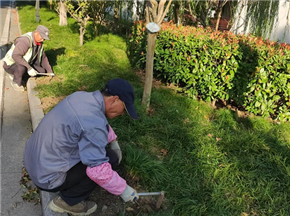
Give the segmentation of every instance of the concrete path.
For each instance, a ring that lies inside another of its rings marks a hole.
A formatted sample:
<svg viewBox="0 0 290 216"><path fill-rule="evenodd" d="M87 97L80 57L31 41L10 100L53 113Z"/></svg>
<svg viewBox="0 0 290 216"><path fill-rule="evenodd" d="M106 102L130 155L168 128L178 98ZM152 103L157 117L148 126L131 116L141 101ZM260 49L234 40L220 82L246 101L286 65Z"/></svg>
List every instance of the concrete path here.
<svg viewBox="0 0 290 216"><path fill-rule="evenodd" d="M1 13L4 12L6 15L5 21L1 20L1 25L4 24L1 28L1 51L0 74L0 105L1 117L0 121L1 125L0 141L1 163L1 216L42 216L42 207L40 204L36 205L34 203L24 202L22 196L25 191L20 184L21 176L22 178L23 158L23 151L27 140L31 134L32 130L30 110L27 92L17 92L12 88L10 79L4 71L2 58L4 57L3 52L6 53L7 49L7 44L12 43L17 36L21 35L18 16L14 2L10 2L6 8L2 4Z"/></svg>
<svg viewBox="0 0 290 216"><path fill-rule="evenodd" d="M39 94L33 89L36 85L34 77L29 79L27 85L27 91L21 92L15 91L11 85L11 80L3 69L3 63L2 59L7 50L7 44L12 43L21 33L19 19L17 11L15 7L15 1L2 3L1 14L6 14L5 21L1 21L1 50L0 73L0 145L1 161L0 159L1 170L1 176L0 180L1 186L0 206L1 216L67 216L67 213L59 214L51 211L48 207L49 202L57 195L55 193L40 192L41 205L23 201L22 196L26 190L21 187L20 182L22 176L23 160L23 153L26 141L44 116L40 100L37 96Z"/></svg>
<svg viewBox="0 0 290 216"><path fill-rule="evenodd" d="M0 26L1 24L0 31L0 35L2 35L6 19L7 11L8 13L8 8L10 5L10 1L3 1L1 0L0 3Z"/></svg>

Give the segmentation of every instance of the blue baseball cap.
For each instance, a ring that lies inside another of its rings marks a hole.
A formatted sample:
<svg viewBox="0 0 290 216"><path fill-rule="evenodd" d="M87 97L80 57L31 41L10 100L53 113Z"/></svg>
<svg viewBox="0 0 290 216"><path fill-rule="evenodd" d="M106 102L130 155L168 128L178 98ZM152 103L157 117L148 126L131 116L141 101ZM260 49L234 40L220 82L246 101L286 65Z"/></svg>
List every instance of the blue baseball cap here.
<svg viewBox="0 0 290 216"><path fill-rule="evenodd" d="M106 92L113 96L117 95L120 99L124 102L127 113L134 119L138 119L138 118L134 104L135 97L134 90L132 86L128 81L118 78L117 79L113 79L107 82L105 89Z"/></svg>

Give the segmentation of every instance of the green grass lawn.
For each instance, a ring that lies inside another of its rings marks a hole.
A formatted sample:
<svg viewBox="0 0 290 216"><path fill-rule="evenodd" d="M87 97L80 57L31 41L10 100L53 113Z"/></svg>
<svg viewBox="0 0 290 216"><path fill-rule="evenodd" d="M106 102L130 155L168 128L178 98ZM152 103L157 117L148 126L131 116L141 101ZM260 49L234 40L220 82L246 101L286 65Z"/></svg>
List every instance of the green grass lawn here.
<svg viewBox="0 0 290 216"><path fill-rule="evenodd" d="M140 78L136 76L126 55L126 40L119 36L107 33L94 39L91 35L87 34L85 44L80 48L78 28L74 20L69 19L67 28L58 26L58 17L56 13L43 7L40 11L41 23L50 29L50 41L45 41L45 49L53 66L57 79L53 79L50 85L37 86L41 97L52 96L66 96L79 90L93 91L99 89L110 79L119 77L128 80L134 86L136 93L136 106L139 117L138 121L131 120L127 115L109 121L117 135L124 154L122 162L130 175L138 179L143 188L149 191L166 191L166 197L171 203L166 215L227 215L290 215L290 138L289 131L290 127L288 123L275 124L265 119L258 117L239 118L235 112L225 109L213 109L208 104L184 97L167 88L153 88L151 101L152 111L151 115L146 115L141 105L143 87ZM34 30L39 25L35 21L35 10L33 6L20 6L19 11L22 33Z"/></svg>

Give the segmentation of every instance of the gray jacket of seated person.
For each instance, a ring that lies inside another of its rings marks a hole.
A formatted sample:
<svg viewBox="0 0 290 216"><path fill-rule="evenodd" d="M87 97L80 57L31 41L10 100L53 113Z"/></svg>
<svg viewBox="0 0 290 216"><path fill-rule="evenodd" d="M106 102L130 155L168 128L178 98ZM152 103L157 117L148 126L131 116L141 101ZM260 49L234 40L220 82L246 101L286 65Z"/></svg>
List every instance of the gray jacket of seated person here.
<svg viewBox="0 0 290 216"><path fill-rule="evenodd" d="M94 92L76 92L68 96L49 112L42 120L27 142L24 153L24 164L33 182L42 189L52 189L61 185L64 181L66 177L66 172L80 161L84 164L90 167L95 167L110 160L106 155L106 147L108 139L109 126L105 114L105 106L103 96L99 90Z"/></svg>

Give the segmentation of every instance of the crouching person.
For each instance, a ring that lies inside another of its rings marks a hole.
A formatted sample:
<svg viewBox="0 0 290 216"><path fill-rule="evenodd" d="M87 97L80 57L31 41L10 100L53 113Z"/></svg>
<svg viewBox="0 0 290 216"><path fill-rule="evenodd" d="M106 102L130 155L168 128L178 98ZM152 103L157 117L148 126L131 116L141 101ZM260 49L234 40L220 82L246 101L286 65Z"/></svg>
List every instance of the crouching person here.
<svg viewBox="0 0 290 216"><path fill-rule="evenodd" d="M124 179L120 177L114 169L120 162L122 157L121 150L116 139L114 132L108 123L107 118L111 119L124 114L125 109L133 119L138 119L134 105L134 90L130 83L122 79L114 79L107 82L106 86L102 91L88 92L76 92L68 96L48 113L42 120L27 142L24 153L24 164L34 184L42 190L52 192L59 192L59 196L50 202L50 209L56 212L65 212L75 215L88 215L94 212L97 208L96 203L84 200L90 195L97 185L102 187L112 194L119 195L126 202L139 199L137 191L129 186Z"/></svg>
<svg viewBox="0 0 290 216"><path fill-rule="evenodd" d="M13 88L17 91L24 91L22 76L27 72L31 76L35 76L39 73L48 73L53 74L53 70L43 49L43 44L44 40L49 40L49 30L45 26L39 25L35 31L27 33L17 38L14 43L10 49L6 54L3 60L4 61L3 66L4 70L8 73L9 78L12 80L11 84Z"/></svg>

